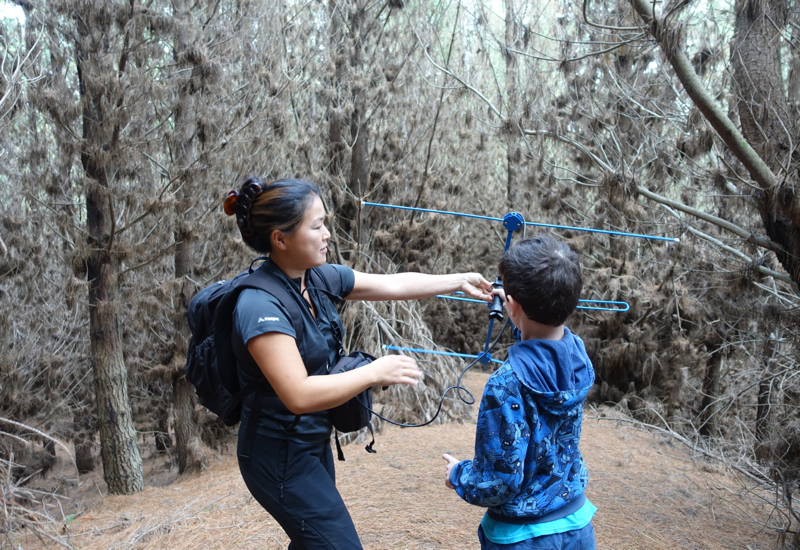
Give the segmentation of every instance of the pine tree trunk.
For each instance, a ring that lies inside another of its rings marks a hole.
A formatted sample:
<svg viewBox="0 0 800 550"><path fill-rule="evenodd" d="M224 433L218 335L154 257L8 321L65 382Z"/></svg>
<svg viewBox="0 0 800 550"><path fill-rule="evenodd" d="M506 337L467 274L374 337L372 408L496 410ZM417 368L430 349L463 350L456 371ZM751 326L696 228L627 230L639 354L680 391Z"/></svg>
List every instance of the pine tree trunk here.
<svg viewBox="0 0 800 550"><path fill-rule="evenodd" d="M127 371L123 358L118 299L119 261L115 252L114 194L109 187L108 174L113 173L114 139L114 120L110 98L105 97L106 87L97 84L105 78L118 73L109 62L107 34L111 29L89 28L78 13L78 32L82 39L78 44L77 63L83 107L83 148L81 152L81 162L87 182L85 187L87 227L91 249L87 262L87 275L89 283L90 331L90 354L95 383L95 391L104 478L111 494L131 494L143 490L142 464L128 396Z"/></svg>
<svg viewBox="0 0 800 550"><path fill-rule="evenodd" d="M87 193L87 216L90 235L95 243L95 249L89 258L88 264L90 319L90 339L91 361L95 382L95 390L104 478L111 494L131 494L143 490L143 479L142 464L137 443L137 434L133 424L130 403L128 397L127 370L123 360L121 336L116 300L118 268L107 249L99 243L111 242L103 229L110 213L102 207L103 203L109 204L110 200L105 194L94 192ZM86 173L88 177L95 179L98 175L90 163Z"/></svg>
<svg viewBox="0 0 800 550"><path fill-rule="evenodd" d="M361 74L363 70L363 38L366 13L363 6L356 5L351 8L351 15L349 19L349 38L353 44L352 54L350 60L351 79L353 90L354 109L350 121L350 140L352 144L349 180L349 187L357 197L363 198L368 188L369 167L368 162L369 130L366 120L366 90L364 85L359 83L365 81Z"/></svg>
<svg viewBox="0 0 800 550"><path fill-rule="evenodd" d="M178 198L175 213L175 237L176 245L174 257L175 279L181 281L181 287L175 303L175 368L173 372L172 392L175 436L179 473L187 473L202 470L206 464L205 452L199 442L199 429L194 418L196 399L193 386L187 381L183 368L183 363L191 336L186 314L195 287L189 280L193 274L194 254L192 221L193 189L189 174L195 160L194 139L194 101L191 82L187 81L180 86L175 117L175 161L174 166L179 175ZM184 29L189 28L190 22L189 3L185 0L175 0L175 18L183 22ZM187 36L181 36L175 40L176 57L180 56L187 46Z"/></svg>
<svg viewBox="0 0 800 550"><path fill-rule="evenodd" d="M172 399L176 449L179 473L188 473L202 470L206 467L207 459L204 448L200 444L200 431L195 418L194 412L197 401L193 386L186 378L183 368L183 363L191 336L186 315L195 285L190 281L192 250L188 234L184 235L179 231L175 238L184 238L176 248L175 259L176 278L182 280L181 290L176 301L175 338L178 345L176 351L176 370L172 382Z"/></svg>
<svg viewBox="0 0 800 550"><path fill-rule="evenodd" d="M786 27L788 8L786 0L738 0L736 7L736 19L731 50L731 61L734 77L731 82L738 101L738 111L743 135L775 175L784 173L792 162L793 144L797 138L797 122L791 113L784 88L781 58L782 30ZM776 186L762 189L757 205L765 228L770 239L782 245L788 253L777 253L778 258L793 280L800 281L800 207L795 190L799 182L796 169L788 171L786 178L779 177ZM793 163L800 164L800 158L796 158Z"/></svg>
<svg viewBox="0 0 800 550"><path fill-rule="evenodd" d="M775 366L779 352L779 337L767 330L767 335L765 339L763 353L761 357L762 367L758 389L755 424L754 428L755 442L755 455L760 461L768 462L776 459L774 451L775 443L772 439L774 431L772 427L773 412L772 407L774 386L773 388Z"/></svg>
<svg viewBox="0 0 800 550"><path fill-rule="evenodd" d="M700 434L706 436L714 436L718 435L718 421L717 417L719 396L720 392L720 374L722 369L723 353L722 349L717 349L710 356L707 362L703 383L703 395L700 418L701 424L699 428Z"/></svg>
<svg viewBox="0 0 800 550"><path fill-rule="evenodd" d="M337 8L337 0L331 0L329 5L331 48L334 66L334 72L331 83L331 102L328 106L328 121L329 127L328 150L328 171L333 178L342 175L343 161L345 150L343 135L345 124L339 96L339 89L344 83L345 58L342 38L340 34L342 29L341 10Z"/></svg>
<svg viewBox="0 0 800 550"><path fill-rule="evenodd" d="M787 154L795 133L795 122L791 119L783 83L780 51L782 31L786 24L787 9L786 0L738 0L736 7L736 17L733 41L731 47L731 63L734 73L732 84L738 100L738 109L743 135L773 171L787 160Z"/></svg>
<svg viewBox="0 0 800 550"><path fill-rule="evenodd" d="M505 0L505 46L504 55L506 67L506 121L504 129L504 138L506 147L507 173L506 185L507 189L507 203L509 210L519 209L518 200L518 191L521 155L519 140L521 136L518 130L519 120L519 101L517 84L518 80L517 73L516 58L507 48L513 48L516 34L515 9L514 0Z"/></svg>
<svg viewBox="0 0 800 550"><path fill-rule="evenodd" d="M73 420L75 427L75 431L73 435L73 441L75 449L75 461L78 472L81 475L94 471L96 467L96 462L93 453L93 437L95 433L90 415L80 412L74 415Z"/></svg>
<svg viewBox="0 0 800 550"><path fill-rule="evenodd" d="M774 252L794 283L800 283L800 203L797 199L798 174L795 167L800 163L800 155L788 145L796 140L798 122L789 115L781 68L781 37L787 23L787 0L741 0L737 1L734 35L731 47L734 91L738 99L741 132L722 109L717 99L710 94L692 66L679 39L680 32L675 23L666 18L658 20L647 0L630 0L632 5L658 42L692 101L761 188L757 193L757 206L765 229L771 241L779 245Z"/></svg>

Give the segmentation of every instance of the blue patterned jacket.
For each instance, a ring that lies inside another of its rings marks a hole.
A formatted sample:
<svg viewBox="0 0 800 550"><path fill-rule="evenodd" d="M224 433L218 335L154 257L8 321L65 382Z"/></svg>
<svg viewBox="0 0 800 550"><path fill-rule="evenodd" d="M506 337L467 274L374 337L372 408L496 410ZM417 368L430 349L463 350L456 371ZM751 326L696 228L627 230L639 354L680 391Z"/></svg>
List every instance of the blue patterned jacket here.
<svg viewBox="0 0 800 550"><path fill-rule="evenodd" d="M471 504L487 507L492 518L518 523L534 522L546 514L548 520L557 519L559 509L569 510L571 502L584 499L584 491L588 481L588 472L578 447L582 424L582 411L586 395L594 381L594 371L581 339L566 328L561 341L529 340L520 342L509 349L509 358L487 381L480 408L477 424L474 459L460 462L451 471L450 480L459 496Z"/></svg>

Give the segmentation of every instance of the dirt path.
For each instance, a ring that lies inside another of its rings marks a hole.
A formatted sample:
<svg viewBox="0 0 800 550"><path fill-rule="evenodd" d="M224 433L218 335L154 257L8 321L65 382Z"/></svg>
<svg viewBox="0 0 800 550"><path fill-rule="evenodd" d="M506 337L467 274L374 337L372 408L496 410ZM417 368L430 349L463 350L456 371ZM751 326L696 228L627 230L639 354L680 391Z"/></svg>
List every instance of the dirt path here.
<svg viewBox="0 0 800 550"><path fill-rule="evenodd" d="M614 420L601 418L602 412L586 411L581 446L590 471L589 498L599 509L594 521L599 549L734 549L763 550L775 548L775 532L759 531L757 520L765 517L769 509L739 498L740 488L733 479L717 471L717 466L690 460L682 448ZM439 456L446 451L460 458L472 457L474 422L417 429L386 428L377 438L376 455L369 455L358 445L345 446L346 462L337 464L337 481L366 549L478 549L475 532L484 510L466 504L444 485L445 462ZM64 527L76 549L140 548L191 549L283 549L289 542L278 526L249 495L239 475L235 457L227 456L214 461L206 472L160 487L149 487L142 493L127 497L108 497ZM486 375L474 374L467 383L477 388L485 381ZM39 546L31 539L21 543L25 550Z"/></svg>

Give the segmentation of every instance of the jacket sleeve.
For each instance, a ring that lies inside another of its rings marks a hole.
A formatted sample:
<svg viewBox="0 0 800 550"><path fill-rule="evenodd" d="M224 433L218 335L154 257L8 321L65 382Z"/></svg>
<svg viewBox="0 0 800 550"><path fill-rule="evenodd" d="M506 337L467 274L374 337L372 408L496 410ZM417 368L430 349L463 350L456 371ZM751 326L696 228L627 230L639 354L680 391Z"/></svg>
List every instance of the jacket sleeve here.
<svg viewBox="0 0 800 550"><path fill-rule="evenodd" d="M524 462L527 454L531 431L524 401L519 392L519 382L515 377L508 385L502 379L495 383L492 376L487 384L481 403L477 424L474 459L460 462L451 470L450 481L459 496L470 504L487 507L499 506L515 497L521 491L524 481Z"/></svg>

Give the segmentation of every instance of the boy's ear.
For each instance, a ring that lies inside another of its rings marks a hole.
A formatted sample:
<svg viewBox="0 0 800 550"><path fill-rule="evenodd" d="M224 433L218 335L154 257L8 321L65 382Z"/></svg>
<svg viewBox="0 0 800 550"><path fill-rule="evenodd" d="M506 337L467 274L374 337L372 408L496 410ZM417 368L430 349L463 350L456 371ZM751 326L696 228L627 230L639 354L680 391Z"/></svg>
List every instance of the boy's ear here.
<svg viewBox="0 0 800 550"><path fill-rule="evenodd" d="M516 316L518 312L520 307L521 307L519 303L514 300L512 296L506 294L505 298L506 300L506 308L508 312L509 316Z"/></svg>

